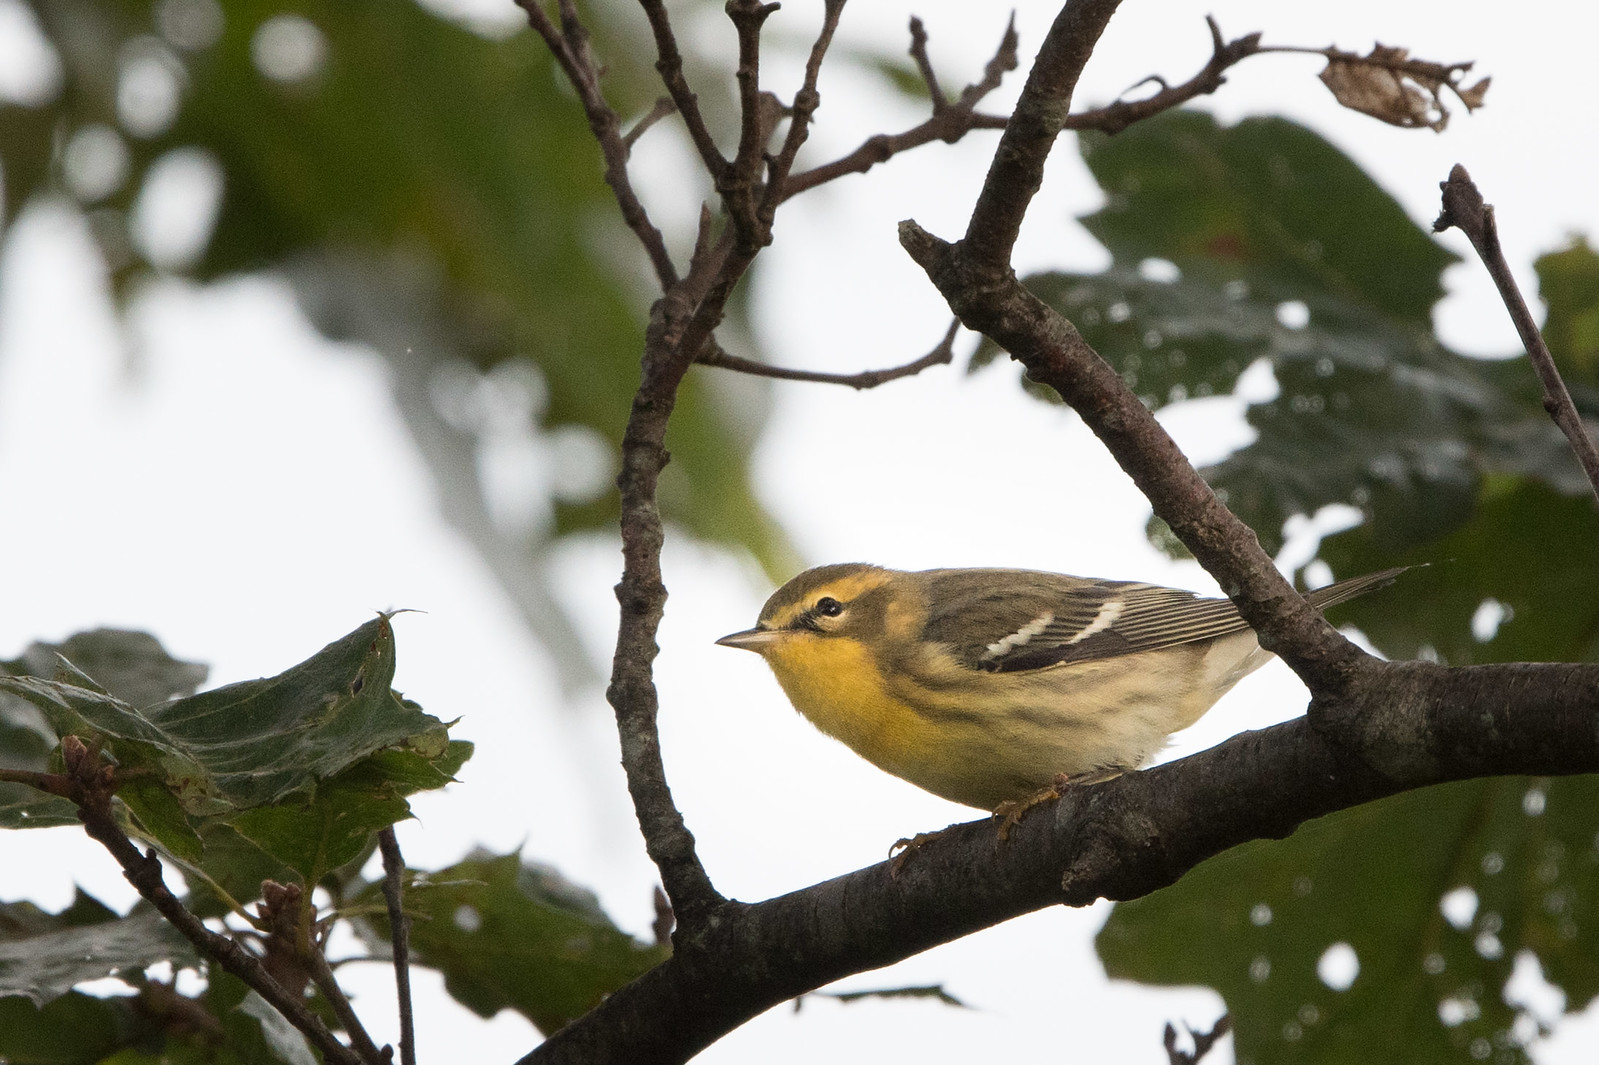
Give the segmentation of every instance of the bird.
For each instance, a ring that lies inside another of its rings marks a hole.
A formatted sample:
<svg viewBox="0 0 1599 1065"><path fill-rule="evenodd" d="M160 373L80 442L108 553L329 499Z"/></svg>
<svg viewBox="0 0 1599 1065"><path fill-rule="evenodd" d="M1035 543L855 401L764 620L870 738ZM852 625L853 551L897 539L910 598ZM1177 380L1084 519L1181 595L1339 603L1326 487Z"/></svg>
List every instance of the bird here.
<svg viewBox="0 0 1599 1065"><path fill-rule="evenodd" d="M1271 658L1230 600L1152 584L1016 569L970 568L901 571L858 562L809 568L779 588L765 603L755 627L724 636L716 643L761 654L797 712L872 764L935 795L959 804L997 812L1038 801L1035 796L1073 784L1096 784L1148 764L1174 733L1195 723L1236 683ZM1305 594L1309 604L1321 609L1389 584L1405 567L1345 580Z"/></svg>

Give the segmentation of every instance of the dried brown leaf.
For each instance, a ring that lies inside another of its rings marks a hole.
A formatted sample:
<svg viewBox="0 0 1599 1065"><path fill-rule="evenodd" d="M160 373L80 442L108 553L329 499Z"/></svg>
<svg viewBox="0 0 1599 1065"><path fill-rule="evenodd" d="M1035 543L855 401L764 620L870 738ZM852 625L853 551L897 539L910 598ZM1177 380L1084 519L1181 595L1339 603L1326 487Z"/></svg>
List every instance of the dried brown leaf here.
<svg viewBox="0 0 1599 1065"><path fill-rule="evenodd" d="M1410 58L1408 49L1377 44L1364 56L1331 48L1323 52L1328 62L1320 77L1342 105L1398 127L1443 130L1451 116L1441 97L1446 88L1454 93L1469 111L1481 106L1490 80L1485 78L1467 89L1458 84L1473 63L1444 64Z"/></svg>

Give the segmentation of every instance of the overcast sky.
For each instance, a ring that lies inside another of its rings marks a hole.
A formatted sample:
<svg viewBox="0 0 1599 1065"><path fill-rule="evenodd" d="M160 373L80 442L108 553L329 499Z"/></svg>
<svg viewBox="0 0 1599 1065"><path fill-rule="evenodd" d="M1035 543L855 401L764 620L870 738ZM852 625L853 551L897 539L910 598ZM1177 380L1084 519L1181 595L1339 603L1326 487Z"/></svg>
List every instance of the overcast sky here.
<svg viewBox="0 0 1599 1065"><path fill-rule="evenodd" d="M601 693L564 705L551 669L475 556L445 528L424 469L389 404L381 362L358 348L326 344L301 320L283 283L256 277L205 288L163 282L135 301L127 335L118 333L81 219L61 205L37 205L8 229L0 295L0 475L12 502L0 536L7 572L0 655L101 624L149 629L180 657L211 663L216 684L280 671L387 606L420 608L398 619L399 687L480 745L457 787L420 799L400 838L413 864L443 865L477 843L552 863L597 891L617 920L646 935L654 877L632 823ZM1008 366L970 377L945 368L871 392L780 383L755 467L764 495L810 563L863 559L896 566L1018 565L1214 589L1201 570L1159 557L1141 537L1147 508L1072 415L1023 397ZM1438 133L1394 130L1335 106L1307 57L1256 57L1203 105L1224 119L1279 112L1315 127L1356 158L1425 225L1437 214L1437 182L1463 161L1497 208L1505 248L1530 293L1532 256L1599 225L1590 69L1599 16L1589 5L1523 0L1508 33L1502 4L1128 0L1084 77L1079 100L1103 103L1152 72L1183 80L1208 57L1207 12L1232 36L1263 29L1267 42L1368 49L1374 38L1436 60L1474 59L1494 80L1486 108ZM666 768L709 870L724 894L753 901L879 861L896 838L974 816L874 770L797 718L758 659L711 645L715 637L748 626L770 588L752 563L672 538L664 561L671 597L659 662ZM1089 941L1107 909L1042 912L845 983L851 989L941 982L974 1010L902 1002L779 1007L706 1052L705 1062L855 1060L884 1051L928 1063L990 1059L1165 1061L1159 1035L1168 1018L1208 1028L1222 1008L1209 990L1158 992L1106 982ZM766 351L783 364L844 372L905 362L936 343L949 313L895 240L895 223L908 216L942 237L961 233L995 138L982 134L957 147L938 145L785 206L759 280L755 313ZM1004 27L1002 5L871 0L847 11L843 44L901 51L910 12L923 16L946 88L976 77ZM65 905L75 881L119 907L133 899L106 855L72 829L11 834L1 841L0 896ZM1018 249L1018 268L1103 266L1107 257L1071 218L1097 206L1097 192L1065 140ZM829 68L811 150L817 160L920 117L867 72ZM1449 272L1439 331L1457 350L1498 355L1515 349L1514 331L1461 239L1442 238L1468 261ZM614 632L615 544L598 536L563 548L561 590L602 670ZM1172 748L1174 756L1303 711L1303 689L1276 664L1251 678ZM531 1028L508 1012L486 1026L434 992L423 1009L422 1060L448 1060L467 1031L479 1060L513 1059L535 1042ZM1248 441L1235 398L1174 408L1164 418L1197 462ZM638 153L651 210L680 233L699 206L664 178L688 165L673 140L652 133ZM1599 1018L1567 1024L1538 1056L1549 1063L1587 1060ZM380 1040L395 1038L378 968L369 966L361 1008ZM769 26L783 40L805 41L820 5L791 0ZM1023 2L1017 11L1024 58L1037 46L1054 6ZM731 41L720 18L695 28L708 41Z"/></svg>

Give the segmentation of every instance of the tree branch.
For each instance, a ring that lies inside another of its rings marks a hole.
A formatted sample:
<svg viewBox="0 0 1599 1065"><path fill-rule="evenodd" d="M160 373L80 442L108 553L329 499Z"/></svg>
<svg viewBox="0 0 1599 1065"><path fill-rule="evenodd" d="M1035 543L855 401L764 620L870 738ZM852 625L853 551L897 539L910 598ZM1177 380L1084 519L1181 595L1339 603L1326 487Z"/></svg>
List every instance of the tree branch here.
<svg viewBox="0 0 1599 1065"><path fill-rule="evenodd" d="M1230 1015L1224 1013L1207 1032L1199 1032L1186 1025L1194 1045L1193 1051L1189 1052L1178 1049L1176 1045L1177 1034L1174 1026L1168 1022L1165 1028L1163 1044L1167 1052L1170 1065L1197 1065L1223 1037L1231 1031Z"/></svg>
<svg viewBox="0 0 1599 1065"><path fill-rule="evenodd" d="M1267 649L1278 654L1315 691L1333 690L1364 655L1338 633L1282 578L1252 532L1220 502L1165 431L1107 363L1083 339L1073 325L1023 287L1009 265L1010 254L1056 138L1063 127L1076 81L1119 0L1069 0L1049 31L1001 141L963 239L951 246L908 221L901 224L901 243L939 289L964 325L989 336L1026 366L1030 377L1053 388L1074 408L1146 496L1156 512L1234 600Z"/></svg>
<svg viewBox="0 0 1599 1065"><path fill-rule="evenodd" d="M897 367L846 374L829 373L771 366L729 354L716 347L709 347L697 360L700 364L768 378L844 385L860 390L874 388L891 381L915 375L932 366L951 363L953 356L953 341L961 324L957 320L952 322L939 344L921 358Z"/></svg>
<svg viewBox="0 0 1599 1065"><path fill-rule="evenodd" d="M377 1048L339 984L319 944L311 943L303 952L313 982L332 1008L361 1058L376 1065L386 1065L388 1059Z"/></svg>
<svg viewBox="0 0 1599 1065"><path fill-rule="evenodd" d="M634 126L623 135L622 140L624 145L630 153L632 147L645 132L660 120L676 113L676 107L668 96L657 99L651 110L636 122Z"/></svg>
<svg viewBox="0 0 1599 1065"><path fill-rule="evenodd" d="M1041 184L1044 165L1068 114L1076 82L1121 0L1068 0L1049 30L1002 136L963 239L963 257L970 268L996 280L1009 273L1009 260L1027 208Z"/></svg>
<svg viewBox="0 0 1599 1065"><path fill-rule="evenodd" d="M1544 339L1514 279L1500 245L1493 207L1487 203L1463 166L1456 164L1442 184L1442 210L1432 229L1437 233L1454 226L1466 235L1496 285L1543 387L1543 406L1567 438L1599 502L1599 451L1586 429Z"/></svg>
<svg viewBox="0 0 1599 1065"><path fill-rule="evenodd" d="M400 1027L399 1047L402 1065L416 1065L416 1056L413 1007L409 977L409 918L405 915L402 902L402 878L404 871L404 861L392 826L379 831L378 840L384 871L383 892L388 912Z"/></svg>
<svg viewBox="0 0 1599 1065"><path fill-rule="evenodd" d="M1063 124L1063 128L1076 130L1095 129L1110 134L1118 133L1132 124L1178 106L1198 96L1213 93L1225 83L1224 72L1242 60L1263 50L1260 46L1261 33L1253 33L1226 43L1213 17L1207 15L1206 22L1212 41L1212 56L1203 68L1189 80L1177 86L1168 86L1163 79L1154 78L1161 87L1159 92L1143 100L1127 102L1119 100L1105 107L1070 115Z"/></svg>
<svg viewBox="0 0 1599 1065"><path fill-rule="evenodd" d="M663 0L640 0L640 5L649 21L656 44L658 57L656 68L677 110L682 117L691 140L700 156L702 164L715 181L719 181L729 164L716 146L698 106L697 97L689 87L683 72L683 63Z"/></svg>
<svg viewBox="0 0 1599 1065"><path fill-rule="evenodd" d="M111 805L114 782L113 767L101 764L97 754L74 735L63 738L61 747L69 779L73 781L71 800L76 803L87 834L103 845L119 863L128 882L205 956L242 981L275 1008L330 1061L342 1065L381 1065L378 1061L367 1060L339 1041L301 999L289 993L269 975L259 959L234 939L211 931L165 886L161 863L155 852L141 853L117 824Z"/></svg>
<svg viewBox="0 0 1599 1065"><path fill-rule="evenodd" d="M799 150L808 137L812 118L821 101L817 88L822 64L835 32L844 7L844 0L825 0L823 24L808 56L801 88L796 92L791 109L789 129L778 155L769 162L767 188L761 203L761 220L769 241L771 225L777 206L786 198L784 190Z"/></svg>
<svg viewBox="0 0 1599 1065"><path fill-rule="evenodd" d="M888 965L939 944L1046 906L1140 897L1173 882L1206 858L1250 840L1285 837L1306 820L1414 788L1489 775L1558 775L1599 771L1599 665L1521 664L1456 668L1370 660L1365 675L1326 711L1351 727L1353 746L1335 742L1304 718L1238 736L1191 757L1093 786L1067 790L1065 798L1022 821L1002 846L989 819L958 825L918 851L895 878L886 862L752 906L727 904L696 940L679 942L674 956L560 1031L523 1059L521 1065L681 1062L765 1009L849 974Z"/></svg>
<svg viewBox="0 0 1599 1065"><path fill-rule="evenodd" d="M654 119L647 115L626 138L621 134L619 118L606 102L599 86L599 72L588 46L589 35L566 0L562 1L563 26L558 31L537 0L514 0L528 15L529 23L542 38L575 89L605 161L604 178L612 190L624 220L641 243L663 288L675 282L678 276L660 231L654 226L631 184L627 169L631 143Z"/></svg>
<svg viewBox="0 0 1599 1065"><path fill-rule="evenodd" d="M740 139L733 161L716 183L741 242L747 252L769 242L769 232L762 232L757 215L756 187L760 180L760 166L776 117L772 109L764 108L760 85L760 35L766 19L777 10L778 5L757 0L728 0L725 11L735 27L739 51L736 76L740 106Z"/></svg>
<svg viewBox="0 0 1599 1065"><path fill-rule="evenodd" d="M978 103L1000 85L1004 73L1016 69L1018 41L1013 16L998 48L986 66L984 78L964 89L958 103L951 104L943 98L925 51L926 36L919 19L913 19L911 52L922 72L933 100L933 112L930 118L912 129L897 135L880 134L870 138L852 152L834 161L791 176L783 184L779 198L785 200L809 189L847 174L861 173L901 152L938 140L953 143L974 128L1002 128L1006 120L1003 116L980 115L975 109Z"/></svg>

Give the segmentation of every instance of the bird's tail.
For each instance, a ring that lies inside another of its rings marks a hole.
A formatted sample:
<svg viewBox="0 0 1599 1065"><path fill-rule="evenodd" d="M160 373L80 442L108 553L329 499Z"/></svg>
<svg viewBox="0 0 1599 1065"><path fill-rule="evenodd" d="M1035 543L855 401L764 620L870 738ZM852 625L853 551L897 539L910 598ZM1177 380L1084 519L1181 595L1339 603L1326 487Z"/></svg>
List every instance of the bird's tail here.
<svg viewBox="0 0 1599 1065"><path fill-rule="evenodd" d="M1411 567L1401 566L1347 579L1306 593L1305 598L1310 605L1323 609L1393 583L1397 577Z"/></svg>

